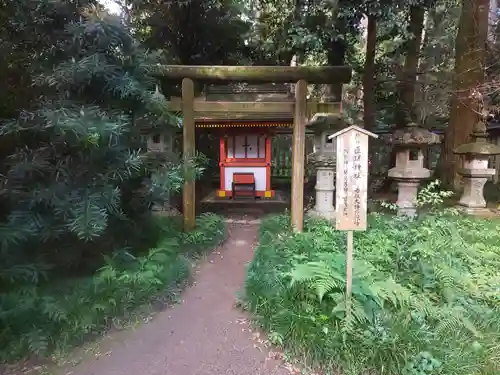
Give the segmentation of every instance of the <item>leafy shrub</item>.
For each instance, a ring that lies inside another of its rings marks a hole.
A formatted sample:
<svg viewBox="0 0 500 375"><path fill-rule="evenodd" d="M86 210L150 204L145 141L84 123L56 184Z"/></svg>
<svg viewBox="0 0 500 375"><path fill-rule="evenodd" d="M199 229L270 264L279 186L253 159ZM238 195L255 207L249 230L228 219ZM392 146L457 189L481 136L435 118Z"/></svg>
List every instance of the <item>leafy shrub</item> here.
<svg viewBox="0 0 500 375"><path fill-rule="evenodd" d="M116 317L122 316L140 305L158 298L169 299L187 279L190 274L190 257L194 253L189 249L196 249L196 254L209 250L223 240L225 235L224 223L221 217L211 214L205 214L198 218L195 231L188 233L180 232L180 224L176 219L164 217L158 219L159 240L157 245L143 256L137 257L124 250L118 252L106 258L106 264L91 277L37 286L19 288L0 295L0 325L3 329L0 333L0 360L4 361L20 357L27 354L46 355L55 350L61 350L78 343L91 335L99 333L108 328Z"/></svg>
<svg viewBox="0 0 500 375"><path fill-rule="evenodd" d="M214 243L221 242L227 235L222 217L214 214L202 214L197 222L194 230L183 234L181 241L182 248L185 255L192 257L197 257L203 254L206 250L206 243Z"/></svg>
<svg viewBox="0 0 500 375"><path fill-rule="evenodd" d="M415 220L372 214L369 218L369 231L355 233L352 308L352 320L345 319L345 235L321 220L307 220L304 233L293 233L286 226L289 218L282 216L269 218L262 223L260 244L248 271L245 288L245 305L269 333L272 341L326 369L339 371L344 374L431 375L500 374L498 351L500 343L500 308L499 301L500 234L497 230L497 222L454 215L425 215Z"/></svg>
<svg viewBox="0 0 500 375"><path fill-rule="evenodd" d="M169 112L167 100L159 89L160 81L153 75L150 66L162 61L158 54L147 52L134 38L129 27L118 17L110 16L96 7L87 7L79 0L80 5L63 6L57 2L34 7L24 2L9 9L35 24L42 21L48 31L56 24L61 38L46 51L39 53L39 59L46 60L53 54L58 56L57 60L45 61L32 85L39 93L38 100L28 107L15 109L18 117L0 120L0 248L0 292L12 289L12 284L71 275L88 275L101 266L102 254L111 254L118 248L127 246L135 251L147 251L153 244L142 241L141 234L147 231L152 205L163 205L170 193L178 191L186 179L198 178L202 171L203 158L198 155L184 160L172 152L148 151L145 135L173 135L178 127L178 119ZM11 26L24 27L10 18Z"/></svg>

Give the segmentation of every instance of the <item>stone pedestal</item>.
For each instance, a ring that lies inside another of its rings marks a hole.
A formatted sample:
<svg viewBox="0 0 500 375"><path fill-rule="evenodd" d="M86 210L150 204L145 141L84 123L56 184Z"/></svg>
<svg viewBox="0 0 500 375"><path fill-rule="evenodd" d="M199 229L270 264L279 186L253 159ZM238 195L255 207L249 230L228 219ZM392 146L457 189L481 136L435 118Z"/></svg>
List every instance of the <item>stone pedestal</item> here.
<svg viewBox="0 0 500 375"><path fill-rule="evenodd" d="M468 213L481 213L485 211L487 203L484 197L483 190L488 179L495 174L495 170L487 167L488 160L484 160L473 159L464 162L464 168L463 168L457 172L462 176L463 184L463 193L458 203L458 204L462 210Z"/></svg>
<svg viewBox="0 0 500 375"><path fill-rule="evenodd" d="M408 168L406 164L406 167L397 167L390 169L388 175L396 181L398 186L398 198L397 202L398 208L398 216L402 216L415 217L417 214L417 208L416 203L417 199L418 189L420 182L430 177L431 175L431 171L419 165Z"/></svg>
<svg viewBox="0 0 500 375"><path fill-rule="evenodd" d="M458 203L462 211L473 214L476 213L481 213L485 211L487 202L484 198L483 194L483 190L484 186L488 179L488 177L479 177L463 176L463 181L464 187L463 194Z"/></svg>
<svg viewBox="0 0 500 375"><path fill-rule="evenodd" d="M417 216L417 210L416 203L418 188L420 184L420 180L404 180L396 179L397 184L398 188L398 197L397 201L398 209L397 216L406 216L412 218Z"/></svg>
<svg viewBox="0 0 500 375"><path fill-rule="evenodd" d="M466 213L473 214L480 214L487 213L487 203L484 197L483 190L484 186L488 179L495 174L495 170L488 167L489 157L500 154L500 146L488 143L485 123L481 121L476 123L472 135L472 142L458 146L454 151L455 154L460 155L464 158L463 167L457 172L463 177L463 193L458 203L458 208Z"/></svg>
<svg viewBox="0 0 500 375"><path fill-rule="evenodd" d="M317 167L317 179L315 188L316 192L316 203L314 209L310 211L310 215L323 218L327 220L335 220L335 209L333 205L335 188L334 183L335 169L332 167L328 167Z"/></svg>

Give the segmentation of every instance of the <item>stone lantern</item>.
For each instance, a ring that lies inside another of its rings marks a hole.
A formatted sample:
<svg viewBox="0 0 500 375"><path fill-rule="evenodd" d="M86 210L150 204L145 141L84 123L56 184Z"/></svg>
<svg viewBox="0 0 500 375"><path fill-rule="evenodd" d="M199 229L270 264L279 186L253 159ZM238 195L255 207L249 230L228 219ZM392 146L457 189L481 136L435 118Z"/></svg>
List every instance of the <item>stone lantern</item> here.
<svg viewBox="0 0 500 375"><path fill-rule="evenodd" d="M174 142L173 144L174 139L172 134L167 134L155 133L147 136L147 151L157 155L155 156L150 156L158 160L164 159L165 156L161 156L161 154L171 154L173 151ZM154 205L153 210L156 211L160 211L164 214L172 215L175 214L175 210L171 206L171 198L169 190L166 194L165 201L163 206Z"/></svg>
<svg viewBox="0 0 500 375"><path fill-rule="evenodd" d="M316 113L306 127L314 132L314 146L313 153L308 156L308 165L316 170L316 183L315 188L316 194L315 207L309 211L309 214L329 220L335 219L334 195L335 185L334 185L336 161L336 145L335 140L329 139L329 135L345 127L345 123L339 114L327 113Z"/></svg>
<svg viewBox="0 0 500 375"><path fill-rule="evenodd" d="M423 149L433 144L439 144L441 141L439 135L435 134L424 128L418 127L416 123L409 123L406 127L395 130L392 136L392 142L396 151L396 166L388 171L388 176L392 178L397 182L398 188L398 197L397 201L398 209L398 215L405 215L413 218L417 214L416 203L418 188L422 180L429 178L432 171L424 167L424 154Z"/></svg>
<svg viewBox="0 0 500 375"><path fill-rule="evenodd" d="M487 131L484 123L480 121L475 126L471 136L473 141L459 146L454 150L455 154L460 155L464 157L463 166L457 173L463 177L463 194L458 204L463 208L464 212L474 214L486 210L486 201L483 194L483 189L487 179L495 174L495 169L488 168L489 157L495 155L500 155L500 146L487 142Z"/></svg>

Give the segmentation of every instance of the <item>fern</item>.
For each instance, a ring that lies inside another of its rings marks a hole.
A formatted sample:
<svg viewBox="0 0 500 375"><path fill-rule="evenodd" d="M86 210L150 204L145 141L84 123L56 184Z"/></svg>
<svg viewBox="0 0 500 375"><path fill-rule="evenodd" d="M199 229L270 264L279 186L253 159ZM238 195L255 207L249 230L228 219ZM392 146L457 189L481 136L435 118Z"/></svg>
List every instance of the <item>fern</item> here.
<svg viewBox="0 0 500 375"><path fill-rule="evenodd" d="M191 269L191 260L184 256L185 251L181 241L187 235L177 230L179 225L173 218L157 218L156 224L161 232L157 245L141 256L134 256L125 248L106 258L106 263L92 277L56 283L14 289L7 293L0 294L0 326L9 328L0 332L0 359L12 359L28 354L41 356L49 354L55 350L63 350L85 339L90 335L98 334L113 324L116 319L126 316L141 304L160 301L164 303L170 301L189 277ZM197 230L199 235L196 239L197 250L201 252L211 249L222 239L221 235L225 233L224 222L221 217L211 214L200 217L197 222Z"/></svg>
<svg viewBox="0 0 500 375"><path fill-rule="evenodd" d="M319 300L321 301L326 294L336 291L341 290L345 284L345 275L340 271L338 266L345 264L345 258L338 255L336 256L332 256L333 259L316 261L307 263L297 264L290 273L291 283L291 288L296 283L308 283L314 290L315 288Z"/></svg>
<svg viewBox="0 0 500 375"><path fill-rule="evenodd" d="M305 232L296 235L280 222L286 222L286 216L265 219L261 228L261 242L248 271L245 286L245 306L253 312L264 327L280 338L283 346L297 356L304 356L323 367L342 372L393 374L412 374L417 373L451 375L478 373L492 375L500 372L500 362L496 353L500 340L498 259L500 254L500 235L496 229L497 222L436 213L410 221L375 214L370 217L370 230L355 235L355 261L350 315L346 314L345 277L345 237L326 223L315 220L308 221Z"/></svg>
<svg viewBox="0 0 500 375"><path fill-rule="evenodd" d="M29 352L34 354L38 356L42 356L46 354L49 346L49 339L44 332L40 329L34 330L23 336L22 339Z"/></svg>

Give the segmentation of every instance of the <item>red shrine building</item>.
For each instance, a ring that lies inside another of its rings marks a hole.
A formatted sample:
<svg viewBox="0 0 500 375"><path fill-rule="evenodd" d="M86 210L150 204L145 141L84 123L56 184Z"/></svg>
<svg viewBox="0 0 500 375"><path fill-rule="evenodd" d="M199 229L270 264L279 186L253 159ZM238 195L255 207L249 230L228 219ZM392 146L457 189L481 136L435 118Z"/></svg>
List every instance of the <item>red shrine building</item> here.
<svg viewBox="0 0 500 375"><path fill-rule="evenodd" d="M220 153L219 157L220 175L220 187L217 193L217 197L232 197L236 194L269 198L273 196L274 192L271 187L271 142L272 132L258 124L247 123L235 128L230 127L226 127L220 136Z"/></svg>
<svg viewBox="0 0 500 375"><path fill-rule="evenodd" d="M273 113L268 112L262 113L257 110L256 103L263 102L267 105L289 103L294 104L294 99L288 86L267 84L269 85L235 86L228 86L210 87L206 89L206 101L217 102L222 108L225 102L239 102L243 108L242 112L230 111L223 113L212 113L208 116L196 116L196 128L209 129L219 137L219 158L220 178L219 187L216 193L217 198L228 199L241 197L254 198L272 198L275 194L271 184L271 141L274 134L279 131L290 132L293 124L293 112L284 111ZM255 108L245 111L245 102L249 108Z"/></svg>
<svg viewBox="0 0 500 375"><path fill-rule="evenodd" d="M219 188L216 193L218 198L248 197L261 198L273 198L275 193L271 185L271 140L277 128L288 128L292 123L274 120L256 121L230 121L213 123L201 122L196 127L214 129L219 138L219 159L220 177Z"/></svg>

